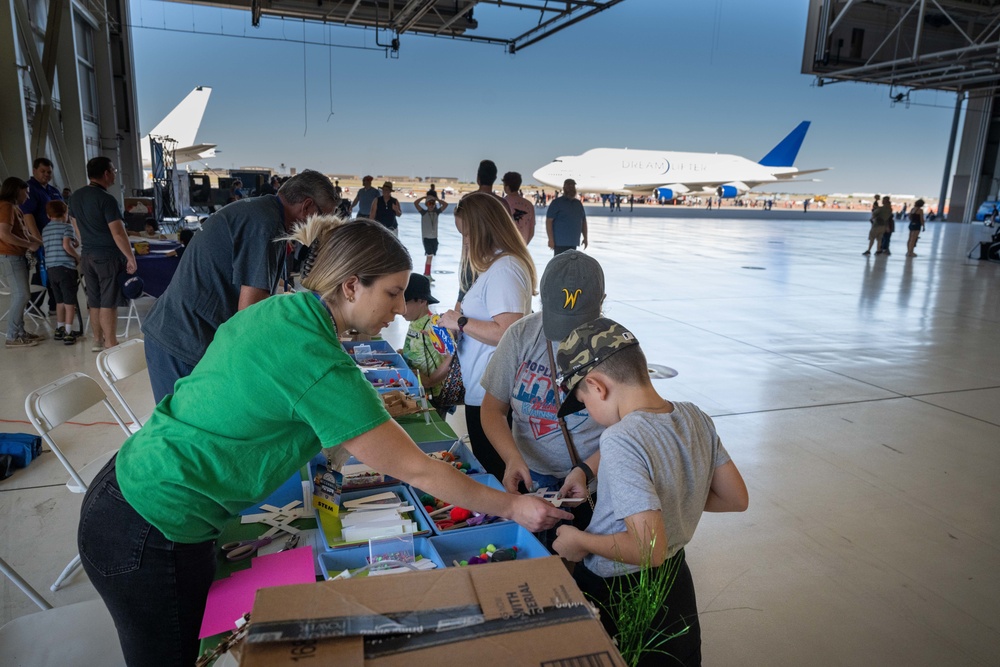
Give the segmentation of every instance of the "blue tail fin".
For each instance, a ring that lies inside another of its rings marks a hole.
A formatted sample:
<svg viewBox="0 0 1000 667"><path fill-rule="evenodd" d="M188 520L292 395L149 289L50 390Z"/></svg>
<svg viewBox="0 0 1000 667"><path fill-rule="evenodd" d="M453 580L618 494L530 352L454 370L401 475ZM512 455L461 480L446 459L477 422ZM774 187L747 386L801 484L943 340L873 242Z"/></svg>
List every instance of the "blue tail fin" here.
<svg viewBox="0 0 1000 667"><path fill-rule="evenodd" d="M759 161L759 165L771 167L789 167L793 165L805 136L810 126L810 121L803 121L763 158Z"/></svg>

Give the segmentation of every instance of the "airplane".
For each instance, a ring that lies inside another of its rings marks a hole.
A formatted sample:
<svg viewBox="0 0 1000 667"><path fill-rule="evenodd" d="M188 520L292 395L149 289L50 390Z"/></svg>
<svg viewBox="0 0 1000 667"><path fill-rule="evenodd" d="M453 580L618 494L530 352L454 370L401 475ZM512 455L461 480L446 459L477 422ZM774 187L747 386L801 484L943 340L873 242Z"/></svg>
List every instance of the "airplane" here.
<svg viewBox="0 0 1000 667"><path fill-rule="evenodd" d="M578 156L561 156L533 173L534 180L561 189L566 179L576 180L577 191L586 193L655 195L659 200L670 200L686 194L705 194L728 198L738 197L760 184L792 181L802 175L824 171L828 168L802 170L792 167L810 125L810 121L803 121L757 163L742 157L728 154L598 148L589 150Z"/></svg>
<svg viewBox="0 0 1000 667"><path fill-rule="evenodd" d="M147 172L152 169L152 157L150 137L160 140L169 139L166 148L173 151L176 165L215 157L216 144L195 144L195 139L212 91L211 87L199 86L193 90L141 140L142 167Z"/></svg>

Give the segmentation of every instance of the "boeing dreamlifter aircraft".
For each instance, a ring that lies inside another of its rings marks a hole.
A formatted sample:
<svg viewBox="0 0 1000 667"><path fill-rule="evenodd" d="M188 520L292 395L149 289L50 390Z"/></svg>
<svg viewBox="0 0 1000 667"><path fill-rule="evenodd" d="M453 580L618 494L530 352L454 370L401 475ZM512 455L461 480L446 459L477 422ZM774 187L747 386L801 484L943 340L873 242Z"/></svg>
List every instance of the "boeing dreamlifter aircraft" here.
<svg viewBox="0 0 1000 667"><path fill-rule="evenodd" d="M560 189L566 179L574 179L579 192L609 194L654 194L658 199L667 200L687 194L712 194L725 198L736 197L761 184L795 180L797 176L824 171L828 168L800 170L792 166L811 123L804 120L762 159L757 163L737 155L601 148L590 149L581 155L559 157L533 173L534 180Z"/></svg>

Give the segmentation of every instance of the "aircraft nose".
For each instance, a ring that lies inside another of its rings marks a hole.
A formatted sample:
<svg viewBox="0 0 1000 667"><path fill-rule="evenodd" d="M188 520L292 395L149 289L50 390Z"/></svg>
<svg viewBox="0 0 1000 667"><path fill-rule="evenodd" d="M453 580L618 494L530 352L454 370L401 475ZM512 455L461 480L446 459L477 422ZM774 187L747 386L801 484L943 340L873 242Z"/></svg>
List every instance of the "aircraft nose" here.
<svg viewBox="0 0 1000 667"><path fill-rule="evenodd" d="M552 170L551 165L545 165L535 171L532 175L533 179L547 185L553 185L552 180Z"/></svg>

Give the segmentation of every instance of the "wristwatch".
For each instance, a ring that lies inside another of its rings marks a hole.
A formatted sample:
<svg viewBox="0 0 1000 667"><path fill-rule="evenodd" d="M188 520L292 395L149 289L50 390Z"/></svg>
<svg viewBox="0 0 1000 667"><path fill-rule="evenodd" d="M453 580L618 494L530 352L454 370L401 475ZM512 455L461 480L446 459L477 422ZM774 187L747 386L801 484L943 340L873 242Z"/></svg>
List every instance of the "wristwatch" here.
<svg viewBox="0 0 1000 667"><path fill-rule="evenodd" d="M469 322L469 318L463 315L458 318L457 321L459 332L464 334L464 327Z"/></svg>

